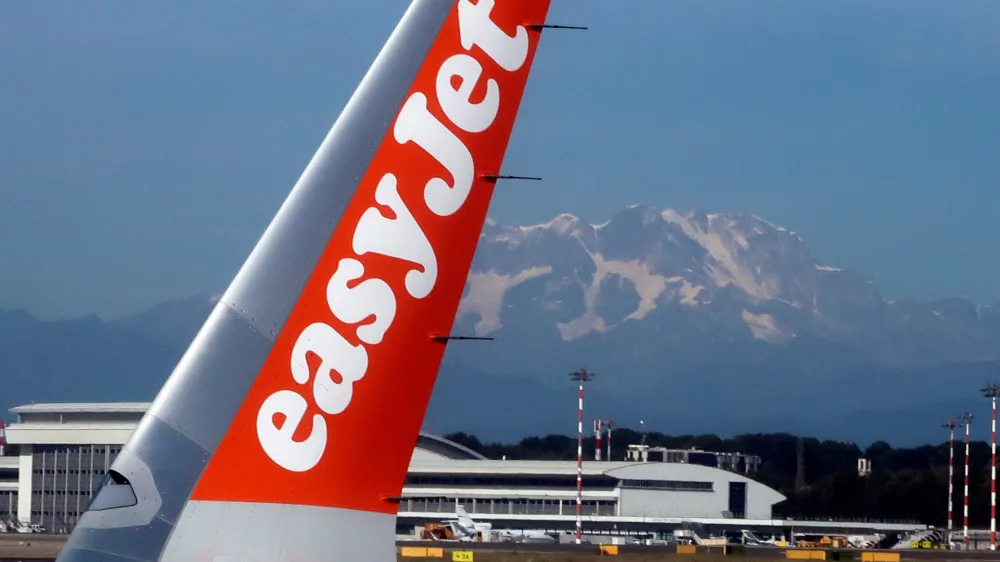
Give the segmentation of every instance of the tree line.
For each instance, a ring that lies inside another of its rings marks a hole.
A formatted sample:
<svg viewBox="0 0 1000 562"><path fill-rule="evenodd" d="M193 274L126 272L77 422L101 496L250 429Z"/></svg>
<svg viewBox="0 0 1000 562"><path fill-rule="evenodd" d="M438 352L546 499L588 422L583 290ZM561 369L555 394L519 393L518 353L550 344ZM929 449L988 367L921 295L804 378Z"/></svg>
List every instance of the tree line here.
<svg viewBox="0 0 1000 562"><path fill-rule="evenodd" d="M876 442L863 449L854 443L795 436L787 433L739 435L731 438L721 438L716 435L689 435L673 436L648 431L644 437L646 445L679 449L699 448L706 451L737 452L760 456L761 468L752 478L781 492L787 499L774 507L775 517L904 520L914 520L930 525L946 527L948 495L948 443L896 449L884 442ZM493 459L528 460L576 460L577 437L552 434L526 438L516 443L483 442L473 435L455 432L445 437ZM969 459L969 521L972 528L988 528L990 520L990 444L975 440L971 444ZM956 435L955 450L954 527L961 530L964 487L964 444ZM627 428L615 428L612 433L612 459L624 461L627 445L640 443L644 435ZM584 439L585 463L594 459L594 436ZM858 475L858 458L868 458L872 467L870 475ZM797 478L800 448L803 473Z"/></svg>

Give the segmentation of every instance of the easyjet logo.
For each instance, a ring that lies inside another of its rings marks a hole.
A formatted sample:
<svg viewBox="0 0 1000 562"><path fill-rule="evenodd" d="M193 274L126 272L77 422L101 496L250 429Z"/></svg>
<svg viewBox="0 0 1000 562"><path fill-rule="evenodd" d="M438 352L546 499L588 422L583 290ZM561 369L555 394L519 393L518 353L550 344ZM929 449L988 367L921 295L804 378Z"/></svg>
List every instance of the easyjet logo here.
<svg viewBox="0 0 1000 562"><path fill-rule="evenodd" d="M370 355L393 325L402 291L414 299L424 299L434 290L439 266L434 248L399 194L397 174L413 174L412 168L385 172L375 187L375 203L391 209L393 217L387 217L375 206L365 209L351 236L352 255L343 255L326 285L326 303L332 316L354 331L356 346L330 324L318 318L299 332L288 360L290 375L288 386L269 395L259 407L256 418L257 437L264 452L278 465L290 471L303 472L314 468L324 456L328 441L327 416L339 415L351 406L355 384L366 376ZM459 1L457 11L460 43L465 52L458 52L446 58L437 70L433 91L415 91L404 101L393 127L392 139L401 145L412 143L442 165L451 177L430 177L423 189L423 202L432 213L443 218L454 214L462 207L472 188L476 167L472 153L462 137L486 131L497 117L502 94L496 81L484 75L484 67L475 56L484 54L508 73L522 68L529 51L528 32L520 25L511 37L490 18L496 0ZM401 284L366 274L366 259L375 254L400 261L410 267ZM305 439L293 441L293 436L304 422L311 403L324 413L313 415L311 431ZM428 110L429 95L435 98L448 122L441 121ZM313 377L307 362L307 353L317 357L321 364ZM472 91L485 80L485 96L473 103ZM374 316L374 321L358 324Z"/></svg>

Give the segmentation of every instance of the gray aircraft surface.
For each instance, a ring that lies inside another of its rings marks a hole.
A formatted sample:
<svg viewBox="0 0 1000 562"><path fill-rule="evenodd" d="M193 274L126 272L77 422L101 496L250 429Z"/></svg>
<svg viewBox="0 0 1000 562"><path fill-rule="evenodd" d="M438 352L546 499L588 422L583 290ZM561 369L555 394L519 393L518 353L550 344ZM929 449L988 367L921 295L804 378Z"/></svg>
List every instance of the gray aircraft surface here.
<svg viewBox="0 0 1000 562"><path fill-rule="evenodd" d="M402 487L511 134L549 6L549 0L413 0L297 182L113 464L57 560L61 562L231 562L335 560L377 562L395 560L395 519Z"/></svg>

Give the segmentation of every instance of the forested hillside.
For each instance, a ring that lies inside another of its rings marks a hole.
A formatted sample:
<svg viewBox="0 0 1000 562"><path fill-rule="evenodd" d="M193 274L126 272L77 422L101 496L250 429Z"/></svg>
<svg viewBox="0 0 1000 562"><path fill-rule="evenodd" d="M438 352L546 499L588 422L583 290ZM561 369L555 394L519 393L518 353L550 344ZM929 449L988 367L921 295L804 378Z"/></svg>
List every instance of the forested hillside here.
<svg viewBox="0 0 1000 562"><path fill-rule="evenodd" d="M674 448L696 447L712 451L737 452L758 455L762 458L762 469L754 478L782 492L788 499L775 507L775 515L780 517L821 518L911 519L932 525L945 525L947 516L948 443L910 448L893 448L886 443L876 442L863 449L854 443L803 438L804 487L796 488L798 437L790 434L747 434L724 440L714 435L669 436L654 432L646 434L646 444ZM457 433L446 437L480 452L490 458L571 460L576 458L576 436L551 435L526 438L515 444L484 443L472 435ZM983 528L989 525L990 453L987 442L972 442L970 458L970 526ZM964 443L956 442L956 465L955 507L956 527L961 527L964 451ZM612 431L613 460L624 460L626 445L640 442L641 434L624 428ZM873 464L872 474L862 477L857 474L857 459L867 457ZM594 437L590 436L584 441L585 461L593 462Z"/></svg>

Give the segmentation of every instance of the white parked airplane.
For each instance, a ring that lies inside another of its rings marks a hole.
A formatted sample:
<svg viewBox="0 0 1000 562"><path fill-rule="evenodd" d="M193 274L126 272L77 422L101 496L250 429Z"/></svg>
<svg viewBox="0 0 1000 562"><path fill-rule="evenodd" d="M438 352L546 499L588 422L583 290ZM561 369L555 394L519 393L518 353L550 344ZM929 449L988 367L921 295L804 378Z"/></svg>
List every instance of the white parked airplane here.
<svg viewBox="0 0 1000 562"><path fill-rule="evenodd" d="M492 524L475 522L462 505L457 505L456 510L457 519L442 521L451 526L453 532L460 541L476 540L474 538L478 531L484 535L489 534L491 541L512 542L558 542L558 536L553 534L538 530L492 529Z"/></svg>
<svg viewBox="0 0 1000 562"><path fill-rule="evenodd" d="M413 0L329 133L112 466L104 482L59 555L58 562L231 562L331 560L386 562L395 561L395 521L399 497L515 121L549 7L549 0ZM379 447L371 448L372 428L378 428Z"/></svg>

